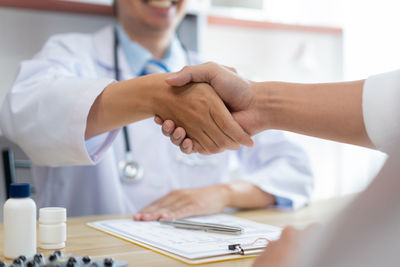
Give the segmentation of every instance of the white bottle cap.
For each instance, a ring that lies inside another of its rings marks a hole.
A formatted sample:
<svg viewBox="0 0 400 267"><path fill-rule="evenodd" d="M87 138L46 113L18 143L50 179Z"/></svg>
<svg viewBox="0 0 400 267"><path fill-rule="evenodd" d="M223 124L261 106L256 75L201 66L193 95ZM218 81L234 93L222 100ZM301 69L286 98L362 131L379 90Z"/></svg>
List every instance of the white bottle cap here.
<svg viewBox="0 0 400 267"><path fill-rule="evenodd" d="M49 224L59 223L66 222L66 208L56 207L48 207L44 208L39 209L39 221L40 223Z"/></svg>

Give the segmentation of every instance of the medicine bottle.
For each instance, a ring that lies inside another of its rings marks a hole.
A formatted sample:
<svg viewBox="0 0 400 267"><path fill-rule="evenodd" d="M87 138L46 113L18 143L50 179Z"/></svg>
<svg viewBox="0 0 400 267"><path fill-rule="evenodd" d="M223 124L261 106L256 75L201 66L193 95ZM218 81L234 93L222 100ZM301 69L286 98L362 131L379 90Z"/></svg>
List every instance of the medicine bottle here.
<svg viewBox="0 0 400 267"><path fill-rule="evenodd" d="M65 247L66 235L66 209L58 207L48 207L39 209L39 247L43 249L60 249Z"/></svg>
<svg viewBox="0 0 400 267"><path fill-rule="evenodd" d="M5 258L15 258L23 255L26 257L32 257L36 252L36 206L34 201L30 197L30 184L10 184L10 198L5 203L3 209L4 237L4 254Z"/></svg>

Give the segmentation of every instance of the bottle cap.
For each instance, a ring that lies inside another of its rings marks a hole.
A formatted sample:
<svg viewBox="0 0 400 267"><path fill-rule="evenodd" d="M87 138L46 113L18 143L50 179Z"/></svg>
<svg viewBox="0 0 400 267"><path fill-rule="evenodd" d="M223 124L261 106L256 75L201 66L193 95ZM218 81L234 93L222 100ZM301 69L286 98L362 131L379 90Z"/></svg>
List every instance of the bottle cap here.
<svg viewBox="0 0 400 267"><path fill-rule="evenodd" d="M24 183L15 183L10 185L10 198L26 198L30 197L30 184Z"/></svg>
<svg viewBox="0 0 400 267"><path fill-rule="evenodd" d="M66 220L66 208L58 207L45 207L47 208L43 208L39 209L39 222L43 223L47 223L49 224L54 223L58 223L65 222Z"/></svg>

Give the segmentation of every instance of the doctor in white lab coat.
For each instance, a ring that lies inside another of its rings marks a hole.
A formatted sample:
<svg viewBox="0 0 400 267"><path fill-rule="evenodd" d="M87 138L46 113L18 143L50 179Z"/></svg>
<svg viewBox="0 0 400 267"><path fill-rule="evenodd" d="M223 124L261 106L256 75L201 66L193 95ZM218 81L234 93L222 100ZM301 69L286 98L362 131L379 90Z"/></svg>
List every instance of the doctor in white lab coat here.
<svg viewBox="0 0 400 267"><path fill-rule="evenodd" d="M133 110L124 109L125 102L146 102L145 96L164 84L165 76L152 75L136 79L131 79L147 73L148 63L157 60L157 65L169 71L177 71L186 65L196 63L195 57L184 49L174 34L175 28L185 12L185 1L145 0L119 0L120 19L117 29L120 79L127 82L115 82L114 56L114 27L107 27L93 34L72 33L53 36L33 59L22 62L15 82L2 107L0 124L3 134L18 144L28 155L34 163L33 172L38 207L51 206L67 206L69 216L115 213L135 213L145 210L137 219L151 220L162 216L175 218L220 212L226 207L241 208L265 207L273 205L292 208L298 208L308 203L313 187L313 179L307 157L301 149L287 140L280 131L269 131L255 137L255 147L251 149L244 147L237 151L230 151L211 156L184 154L159 133L159 128L149 117L158 113L150 114L130 120L128 127L133 158L143 170L143 178L133 183L127 183L122 179L119 165L126 160L125 142L120 128L123 124L106 127L88 134L88 125L96 111L103 112L96 119L113 113L102 104L108 104L117 109L122 107L119 116L110 117L109 122L119 121L127 112L135 115ZM131 99L121 92L117 101L107 97L127 89L131 92L138 90ZM231 174L232 166L238 166L240 181L232 181ZM184 116L191 110L187 109L179 115ZM100 127L108 123L99 123Z"/></svg>

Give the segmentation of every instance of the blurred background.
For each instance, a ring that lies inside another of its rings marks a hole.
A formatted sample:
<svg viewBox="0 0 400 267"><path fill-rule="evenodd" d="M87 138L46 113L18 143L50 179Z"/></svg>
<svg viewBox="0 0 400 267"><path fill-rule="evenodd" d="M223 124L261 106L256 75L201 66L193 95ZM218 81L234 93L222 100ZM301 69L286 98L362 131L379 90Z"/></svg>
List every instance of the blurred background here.
<svg viewBox="0 0 400 267"><path fill-rule="evenodd" d="M396 0L210 0L191 0L189 6L189 13L180 30L180 36L190 49L198 51L204 60L217 62L234 67L245 77L257 81L274 80L304 82L331 82L366 78L371 75L400 68L400 36L397 31L400 24L400 1ZM32 57L52 34L64 32L93 32L105 25L113 22L110 5L111 0L51 1L0 0L0 104L6 93L11 87L20 61ZM308 152L316 178L316 186L313 199L321 199L356 192L364 189L382 165L386 158L384 154L370 150L290 133L286 134ZM4 184L2 179L0 185L0 202L4 201ZM29 179L29 174L16 174L20 180Z"/></svg>

